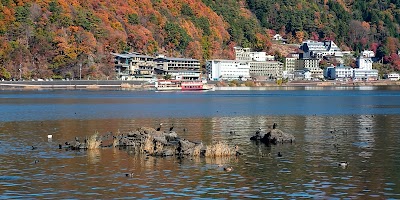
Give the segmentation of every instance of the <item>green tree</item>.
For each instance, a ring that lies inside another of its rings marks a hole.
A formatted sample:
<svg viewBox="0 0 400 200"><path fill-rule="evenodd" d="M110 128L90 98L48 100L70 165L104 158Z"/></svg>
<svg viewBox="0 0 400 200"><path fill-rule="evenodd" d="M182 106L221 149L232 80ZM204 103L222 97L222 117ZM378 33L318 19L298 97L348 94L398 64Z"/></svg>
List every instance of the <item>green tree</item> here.
<svg viewBox="0 0 400 200"><path fill-rule="evenodd" d="M191 40L190 36L186 33L186 31L177 24L176 23L168 22L167 22L165 26L166 36L164 40L164 44L167 45L172 44L181 52L183 52L184 51Z"/></svg>
<svg viewBox="0 0 400 200"><path fill-rule="evenodd" d="M139 24L139 16L135 13L131 14L129 14L128 17L128 22L133 25L135 25Z"/></svg>
<svg viewBox="0 0 400 200"><path fill-rule="evenodd" d="M1 67L0 70L0 78L7 80L9 80L11 77L11 73L7 71L8 70L3 67Z"/></svg>
<svg viewBox="0 0 400 200"><path fill-rule="evenodd" d="M182 6L181 10L181 14L185 16L192 17L194 17L194 13L190 6L188 4L184 3Z"/></svg>

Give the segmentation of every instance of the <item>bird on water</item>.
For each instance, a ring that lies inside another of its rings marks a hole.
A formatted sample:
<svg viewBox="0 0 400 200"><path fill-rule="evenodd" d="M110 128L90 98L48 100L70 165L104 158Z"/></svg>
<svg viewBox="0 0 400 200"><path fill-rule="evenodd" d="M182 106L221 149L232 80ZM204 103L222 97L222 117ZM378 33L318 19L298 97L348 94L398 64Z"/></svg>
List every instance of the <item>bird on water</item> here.
<svg viewBox="0 0 400 200"><path fill-rule="evenodd" d="M342 161L344 162L340 162L338 165L343 168L346 168L347 167L349 163L346 161Z"/></svg>
<svg viewBox="0 0 400 200"><path fill-rule="evenodd" d="M233 167L226 167L225 166L224 171L229 172L231 172L233 169Z"/></svg>
<svg viewBox="0 0 400 200"><path fill-rule="evenodd" d="M260 136L261 132L261 128L259 128L256 132L256 136Z"/></svg>

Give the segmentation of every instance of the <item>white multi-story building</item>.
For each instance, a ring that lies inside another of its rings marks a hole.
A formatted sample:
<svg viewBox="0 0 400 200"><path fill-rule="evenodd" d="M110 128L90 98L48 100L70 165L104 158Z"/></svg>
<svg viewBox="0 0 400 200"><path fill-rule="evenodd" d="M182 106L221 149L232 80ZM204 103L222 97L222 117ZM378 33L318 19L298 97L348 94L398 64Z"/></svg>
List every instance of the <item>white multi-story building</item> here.
<svg viewBox="0 0 400 200"><path fill-rule="evenodd" d="M372 66L373 62L371 58L367 57L360 56L356 61L357 66L359 69L372 70Z"/></svg>
<svg viewBox="0 0 400 200"><path fill-rule="evenodd" d="M361 57L357 58L356 63L358 68L355 68L353 71L353 79L356 80L377 80L378 78L378 70L372 69L372 66L373 62L371 58L365 58L367 57L359 56Z"/></svg>
<svg viewBox="0 0 400 200"><path fill-rule="evenodd" d="M353 69L350 67L344 66L340 65L342 66L337 66L327 67L324 71L324 77L327 79L333 80L340 79L345 79L352 78L353 76Z"/></svg>
<svg viewBox="0 0 400 200"><path fill-rule="evenodd" d="M236 60L223 60L217 59L219 60L213 60L207 61L206 66L207 73L210 80L216 80L214 81L223 80L246 80L251 78L250 75L250 67L248 62Z"/></svg>
<svg viewBox="0 0 400 200"><path fill-rule="evenodd" d="M343 57L343 53L339 47L332 41L325 41L321 42L310 40L306 40L301 44L300 49L304 52L303 54L303 58L318 58L320 59L326 56Z"/></svg>
<svg viewBox="0 0 400 200"><path fill-rule="evenodd" d="M356 80L377 80L378 78L378 70L372 70L360 69L356 68L354 69L353 70L353 79Z"/></svg>

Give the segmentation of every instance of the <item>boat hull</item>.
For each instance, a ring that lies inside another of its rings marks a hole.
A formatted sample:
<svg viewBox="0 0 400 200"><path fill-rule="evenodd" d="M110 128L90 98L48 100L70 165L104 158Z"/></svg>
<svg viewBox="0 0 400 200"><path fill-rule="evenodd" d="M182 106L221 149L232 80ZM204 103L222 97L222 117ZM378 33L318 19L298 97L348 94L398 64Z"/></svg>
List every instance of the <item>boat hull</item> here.
<svg viewBox="0 0 400 200"><path fill-rule="evenodd" d="M199 81L159 81L155 86L156 90L161 91L199 91L210 90L214 90L214 88L213 86L206 83L207 82Z"/></svg>

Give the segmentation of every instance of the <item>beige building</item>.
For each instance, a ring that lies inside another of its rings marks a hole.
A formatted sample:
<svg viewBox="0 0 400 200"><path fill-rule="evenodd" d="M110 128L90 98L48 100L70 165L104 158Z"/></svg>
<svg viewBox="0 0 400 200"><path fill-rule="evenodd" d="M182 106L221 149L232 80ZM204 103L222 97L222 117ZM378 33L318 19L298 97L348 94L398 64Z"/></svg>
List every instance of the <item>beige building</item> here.
<svg viewBox="0 0 400 200"><path fill-rule="evenodd" d="M250 66L250 76L257 79L261 79L280 78L282 77L283 69L283 63L276 61L251 61L249 62L248 62Z"/></svg>
<svg viewBox="0 0 400 200"><path fill-rule="evenodd" d="M114 57L115 70L116 70L118 79L127 80L129 80L135 78L151 78L153 75L154 66L153 57L139 54L140 53L133 52L131 53L127 53L121 54L115 53L111 53Z"/></svg>
<svg viewBox="0 0 400 200"><path fill-rule="evenodd" d="M287 71L287 73L293 73L296 67L296 64L297 58L291 57L286 57L284 63L284 71Z"/></svg>
<svg viewBox="0 0 400 200"><path fill-rule="evenodd" d="M199 60L195 59L187 58L178 58L168 57L161 55L158 56L158 57L154 59L155 66L155 70L156 74L161 75L170 75L173 77L180 76L184 79L192 79L190 80L200 79L201 77L200 63Z"/></svg>
<svg viewBox="0 0 400 200"><path fill-rule="evenodd" d="M295 62L297 62L296 67L297 70L306 69L307 69L311 72L311 76L314 78L323 78L323 71L319 66L319 59L309 58L305 58L307 59L300 59Z"/></svg>

